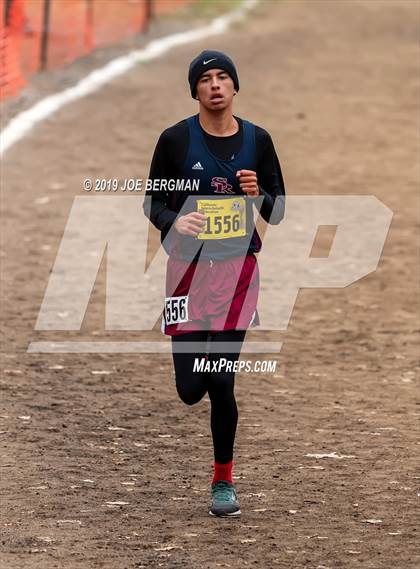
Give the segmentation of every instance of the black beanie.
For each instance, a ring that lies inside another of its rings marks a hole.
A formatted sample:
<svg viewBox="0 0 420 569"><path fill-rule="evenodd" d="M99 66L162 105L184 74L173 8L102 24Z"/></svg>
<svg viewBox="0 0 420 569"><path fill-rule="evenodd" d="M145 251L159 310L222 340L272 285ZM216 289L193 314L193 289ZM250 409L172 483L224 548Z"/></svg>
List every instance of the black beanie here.
<svg viewBox="0 0 420 569"><path fill-rule="evenodd" d="M222 69L228 73L232 79L234 84L235 90L239 92L239 82L236 69L233 62L225 53L212 50L204 50L191 63L189 68L188 79L192 97L196 98L196 85L201 75L209 69Z"/></svg>

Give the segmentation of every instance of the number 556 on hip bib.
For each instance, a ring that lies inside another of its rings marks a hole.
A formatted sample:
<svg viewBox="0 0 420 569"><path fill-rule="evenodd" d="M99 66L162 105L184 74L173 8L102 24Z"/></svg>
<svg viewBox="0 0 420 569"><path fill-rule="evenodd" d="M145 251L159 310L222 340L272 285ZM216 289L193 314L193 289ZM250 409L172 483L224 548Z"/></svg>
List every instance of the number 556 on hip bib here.
<svg viewBox="0 0 420 569"><path fill-rule="evenodd" d="M180 296L176 297L165 297L165 321L167 325L180 323L188 321L188 296Z"/></svg>

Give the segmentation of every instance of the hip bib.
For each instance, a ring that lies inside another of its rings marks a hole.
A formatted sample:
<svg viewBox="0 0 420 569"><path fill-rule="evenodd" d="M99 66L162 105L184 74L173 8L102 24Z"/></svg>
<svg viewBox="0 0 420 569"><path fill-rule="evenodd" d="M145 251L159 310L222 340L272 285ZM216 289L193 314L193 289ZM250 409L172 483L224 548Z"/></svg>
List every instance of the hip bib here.
<svg viewBox="0 0 420 569"><path fill-rule="evenodd" d="M231 198L211 200L213 199L197 199L197 211L206 216L206 227L204 231L197 235L197 239L205 240L212 239L224 239L228 238L241 237L246 235L246 209L245 198L240 196Z"/></svg>

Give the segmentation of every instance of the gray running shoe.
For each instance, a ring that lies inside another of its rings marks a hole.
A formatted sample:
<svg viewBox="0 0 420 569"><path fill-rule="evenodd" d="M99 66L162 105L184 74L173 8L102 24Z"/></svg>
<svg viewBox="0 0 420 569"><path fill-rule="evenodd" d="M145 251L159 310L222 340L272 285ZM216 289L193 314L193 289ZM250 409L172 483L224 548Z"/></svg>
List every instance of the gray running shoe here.
<svg viewBox="0 0 420 569"><path fill-rule="evenodd" d="M235 486L229 482L225 481L219 481L211 485L211 503L209 511L209 515L220 516L237 516L241 514L240 507L237 497Z"/></svg>

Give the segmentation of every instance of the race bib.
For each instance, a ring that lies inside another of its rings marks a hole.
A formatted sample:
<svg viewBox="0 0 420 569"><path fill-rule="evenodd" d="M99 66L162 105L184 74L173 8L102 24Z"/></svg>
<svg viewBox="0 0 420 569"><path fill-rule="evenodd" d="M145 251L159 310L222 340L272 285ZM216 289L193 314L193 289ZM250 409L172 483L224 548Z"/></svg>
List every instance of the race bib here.
<svg viewBox="0 0 420 569"><path fill-rule="evenodd" d="M230 198L213 200L211 199L197 199L197 211L206 216L206 229L196 237L199 239L221 239L237 237L241 237L246 235L246 206L244 197L239 196Z"/></svg>
<svg viewBox="0 0 420 569"><path fill-rule="evenodd" d="M176 297L166 297L165 300L165 310L164 308L165 321L167 325L180 323L188 321L188 296L180 296Z"/></svg>

